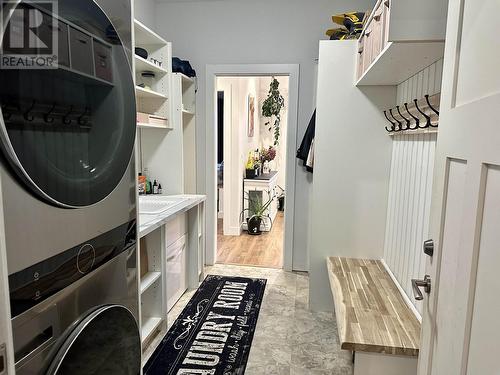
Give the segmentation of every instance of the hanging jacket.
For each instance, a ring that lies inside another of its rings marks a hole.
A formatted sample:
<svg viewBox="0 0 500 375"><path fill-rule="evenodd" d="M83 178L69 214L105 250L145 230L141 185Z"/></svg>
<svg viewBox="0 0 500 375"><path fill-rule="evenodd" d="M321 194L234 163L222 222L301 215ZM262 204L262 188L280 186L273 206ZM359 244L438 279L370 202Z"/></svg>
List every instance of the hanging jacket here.
<svg viewBox="0 0 500 375"><path fill-rule="evenodd" d="M313 143L315 135L316 111L316 109L312 116L300 146L297 151L296 157L301 160L302 160L307 171L312 172L314 168L312 167L314 162L313 158L314 152L311 153L311 147ZM307 162L309 158L309 163Z"/></svg>

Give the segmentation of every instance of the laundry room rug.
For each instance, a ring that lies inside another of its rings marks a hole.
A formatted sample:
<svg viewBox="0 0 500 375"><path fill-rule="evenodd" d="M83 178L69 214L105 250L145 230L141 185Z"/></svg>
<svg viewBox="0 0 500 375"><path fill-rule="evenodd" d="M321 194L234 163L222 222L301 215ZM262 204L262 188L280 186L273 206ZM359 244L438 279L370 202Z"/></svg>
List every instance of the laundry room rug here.
<svg viewBox="0 0 500 375"><path fill-rule="evenodd" d="M244 374L257 321L266 284L266 280L249 278L208 275L174 323L163 340L144 367L144 374L149 375L175 375L179 374L226 375L240 375Z"/></svg>

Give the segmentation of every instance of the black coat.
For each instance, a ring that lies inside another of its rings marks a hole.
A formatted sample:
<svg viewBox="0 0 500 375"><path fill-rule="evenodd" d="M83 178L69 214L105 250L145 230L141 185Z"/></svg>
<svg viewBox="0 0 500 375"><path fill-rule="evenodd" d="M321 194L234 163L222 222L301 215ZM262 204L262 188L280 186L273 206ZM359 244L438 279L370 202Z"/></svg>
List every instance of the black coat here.
<svg viewBox="0 0 500 375"><path fill-rule="evenodd" d="M313 168L307 166L306 164L312 143L314 139L315 135L316 111L315 110L311 118L304 136L300 146L297 151L296 157L303 161L304 166L305 166L307 171L312 172Z"/></svg>

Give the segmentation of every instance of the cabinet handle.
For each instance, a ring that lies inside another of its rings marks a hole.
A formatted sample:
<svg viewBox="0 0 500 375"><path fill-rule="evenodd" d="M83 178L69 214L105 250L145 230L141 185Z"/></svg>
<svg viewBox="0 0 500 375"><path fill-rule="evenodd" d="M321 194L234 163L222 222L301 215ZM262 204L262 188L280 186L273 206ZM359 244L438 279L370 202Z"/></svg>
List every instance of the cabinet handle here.
<svg viewBox="0 0 500 375"><path fill-rule="evenodd" d="M184 243L179 250L179 251L167 258L167 262L169 262L173 260L179 256L184 250L186 245Z"/></svg>
<svg viewBox="0 0 500 375"><path fill-rule="evenodd" d="M83 39L77 39L80 43L85 44L87 44L87 40Z"/></svg>

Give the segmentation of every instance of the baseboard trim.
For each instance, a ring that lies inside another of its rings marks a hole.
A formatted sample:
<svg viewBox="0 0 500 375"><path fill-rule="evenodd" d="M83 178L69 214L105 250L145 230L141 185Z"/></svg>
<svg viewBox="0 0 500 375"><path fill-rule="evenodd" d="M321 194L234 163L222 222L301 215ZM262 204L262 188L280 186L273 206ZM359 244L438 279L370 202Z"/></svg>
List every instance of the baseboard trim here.
<svg viewBox="0 0 500 375"><path fill-rule="evenodd" d="M384 266L384 267L397 287L405 302L415 315L421 324L422 322L422 317L418 310L416 308L408 297L406 293L387 264L384 259L381 259L381 261Z"/></svg>
<svg viewBox="0 0 500 375"><path fill-rule="evenodd" d="M241 229L238 227L229 227L227 230L223 230L224 235L227 236L240 236L241 234Z"/></svg>

